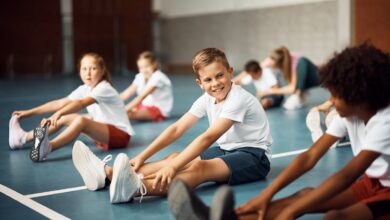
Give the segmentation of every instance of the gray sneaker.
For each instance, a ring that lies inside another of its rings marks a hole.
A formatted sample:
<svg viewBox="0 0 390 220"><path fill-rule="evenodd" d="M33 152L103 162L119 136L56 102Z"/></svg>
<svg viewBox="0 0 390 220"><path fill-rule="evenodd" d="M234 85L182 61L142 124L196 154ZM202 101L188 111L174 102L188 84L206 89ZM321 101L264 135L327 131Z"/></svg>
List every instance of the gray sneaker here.
<svg viewBox="0 0 390 220"><path fill-rule="evenodd" d="M215 194L213 199L212 204L210 215L210 220L238 220L238 218L234 210L234 196L229 186L223 186L219 188Z"/></svg>
<svg viewBox="0 0 390 220"><path fill-rule="evenodd" d="M204 220L208 219L209 215L209 208L205 205L185 183L178 179L175 179L171 184L168 191L168 200L170 208L173 214L177 220Z"/></svg>
<svg viewBox="0 0 390 220"><path fill-rule="evenodd" d="M51 146L50 142L48 138L48 124L46 124L42 127L38 127L34 129L34 146L31 148L30 153L30 159L35 162L39 162L44 160L46 157L51 151Z"/></svg>

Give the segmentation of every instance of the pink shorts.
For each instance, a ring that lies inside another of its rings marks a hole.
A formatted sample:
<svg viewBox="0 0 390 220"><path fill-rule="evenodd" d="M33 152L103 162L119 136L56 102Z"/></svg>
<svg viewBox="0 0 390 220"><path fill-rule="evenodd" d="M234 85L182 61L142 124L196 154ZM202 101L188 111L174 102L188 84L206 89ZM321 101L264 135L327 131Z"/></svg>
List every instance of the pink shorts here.
<svg viewBox="0 0 390 220"><path fill-rule="evenodd" d="M164 121L166 118L161 112L159 108L155 106L149 106L140 104L136 109L136 111L145 109L151 114L152 118L153 121L157 122Z"/></svg>
<svg viewBox="0 0 390 220"><path fill-rule="evenodd" d="M110 124L107 124L109 131L109 141L108 145L96 141L95 144L99 147L106 150L118 148L126 148L131 138L131 136L126 132L122 130L117 128L114 126Z"/></svg>

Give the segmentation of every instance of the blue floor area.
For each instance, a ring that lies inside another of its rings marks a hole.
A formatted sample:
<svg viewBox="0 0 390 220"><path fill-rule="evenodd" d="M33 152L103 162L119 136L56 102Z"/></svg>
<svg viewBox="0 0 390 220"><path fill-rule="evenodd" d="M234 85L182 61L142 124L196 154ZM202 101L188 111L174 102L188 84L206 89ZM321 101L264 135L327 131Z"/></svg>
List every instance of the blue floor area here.
<svg viewBox="0 0 390 220"><path fill-rule="evenodd" d="M29 158L29 148L15 151L8 150L8 123L11 113L15 110L27 109L54 99L66 96L82 82L77 77L60 77L52 79L26 79L7 81L0 81L0 127L0 174L0 184L12 189L23 195L27 195L82 186L83 182L73 165L71 157L71 145L50 154L46 161L42 163L33 163ZM73 219L174 219L169 210L166 198L154 197L145 197L141 203L136 202L116 205L110 204L108 190L102 190L95 192L84 190L46 196L33 197L33 200L64 216ZM175 100L172 118L161 123L141 122L132 122L133 127L137 134L132 139L128 148L108 152L95 147L92 142L86 142L96 154L102 158L108 154L115 156L123 151L131 158L140 152L168 126L189 109L192 103L201 93L192 75L172 75L171 79L173 84ZM327 99L328 93L321 88L311 90L308 101L309 107L294 111L286 111L280 108L267 110L274 142L272 149L273 154L288 152L307 148L311 143L310 132L306 129L305 120L306 114L311 107ZM342 167L353 156L349 147L342 147L330 150L314 169L279 193L275 197L286 196L306 186L316 186L323 180ZM233 187L237 206L259 193L281 172L296 155L272 159L271 172L266 180L240 185ZM0 192L0 219L42 219L44 216ZM161 159L170 153L180 151L204 130L208 127L207 119L202 119L199 123L188 131L182 138L150 159L154 160ZM217 188L216 184L203 184L195 191L207 204L211 203L213 194ZM116 76L113 83L119 92L131 83L131 77L121 76ZM35 116L22 121L22 126L27 130L32 129L38 125L42 116ZM299 219L318 219L323 215L306 215ZM249 85L248 90L254 93L254 88ZM87 140L84 136L81 140ZM108 164L112 165L113 161Z"/></svg>

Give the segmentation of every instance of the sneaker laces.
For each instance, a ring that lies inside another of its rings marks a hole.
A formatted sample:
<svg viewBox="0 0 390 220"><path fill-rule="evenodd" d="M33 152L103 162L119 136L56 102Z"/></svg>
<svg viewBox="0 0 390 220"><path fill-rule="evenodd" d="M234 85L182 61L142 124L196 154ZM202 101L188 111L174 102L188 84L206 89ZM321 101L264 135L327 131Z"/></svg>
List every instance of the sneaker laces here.
<svg viewBox="0 0 390 220"><path fill-rule="evenodd" d="M141 194L139 203L141 203L143 198L143 196L147 194L147 189L145 185L142 180L143 176L142 174L136 174L137 176L137 186L140 194Z"/></svg>
<svg viewBox="0 0 390 220"><path fill-rule="evenodd" d="M102 162L106 164L108 162L112 159L112 155L110 154L108 155L102 159Z"/></svg>

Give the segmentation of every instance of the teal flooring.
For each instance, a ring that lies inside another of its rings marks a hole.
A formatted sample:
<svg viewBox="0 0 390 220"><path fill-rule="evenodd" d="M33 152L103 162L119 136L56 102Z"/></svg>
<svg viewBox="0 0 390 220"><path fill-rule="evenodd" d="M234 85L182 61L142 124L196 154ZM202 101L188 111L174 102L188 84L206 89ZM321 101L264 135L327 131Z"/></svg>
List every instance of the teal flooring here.
<svg viewBox="0 0 390 220"><path fill-rule="evenodd" d="M0 174L0 184L21 194L25 198L33 194L82 186L83 182L73 165L71 158L71 145L52 153L44 163L33 163L29 158L29 148L13 151L8 149L8 122L12 111L30 108L56 98L60 98L67 95L82 82L76 77L59 77L52 79L32 79L4 80L0 81ZM109 195L108 190L102 190L95 192L90 192L86 189L58 194L34 197L32 200L63 216L73 219L174 219L169 210L166 198L154 197L145 197L141 203L136 202L113 205L109 202ZM191 75L172 75L171 77L174 89L175 104L172 118L164 122L159 123L143 122L145 123L133 122L132 124L137 135L133 137L130 145L127 149L113 150L108 152L95 147L93 143L86 142L96 154L102 158L108 154L116 155L123 152L131 158L140 152L168 126L189 109L192 103L202 93ZM294 111L286 111L280 108L267 110L267 115L269 119L274 142L271 153L276 154L294 151L307 148L311 143L310 132L306 129L305 120L306 114L311 107L327 99L328 93L320 88L311 90L308 102L309 107ZM349 147L340 147L329 151L314 169L293 183L276 195L276 197L286 196L306 186L316 186L323 180L342 167L353 156ZM273 158L271 165L271 171L266 180L240 185L233 187L237 206L243 203L262 191L288 164L296 155ZM1 190L0 195L0 219L41 219L45 217L34 210L7 196ZM179 140L150 159L150 161L160 159L175 151L180 151L207 127L208 123L206 119L202 119ZM195 192L209 205L217 187L214 183L200 185ZM115 86L119 91L124 89L131 81L131 77L115 76L114 81ZM32 129L39 124L41 116L36 116L22 121L22 126L26 129ZM304 215L301 219L319 219L322 215ZM248 90L254 93L254 88L249 86Z"/></svg>

